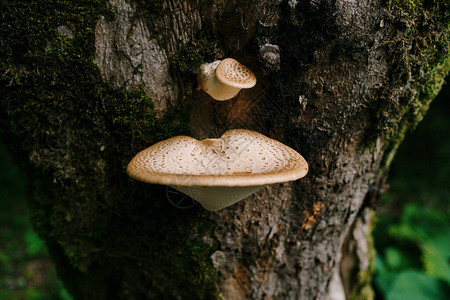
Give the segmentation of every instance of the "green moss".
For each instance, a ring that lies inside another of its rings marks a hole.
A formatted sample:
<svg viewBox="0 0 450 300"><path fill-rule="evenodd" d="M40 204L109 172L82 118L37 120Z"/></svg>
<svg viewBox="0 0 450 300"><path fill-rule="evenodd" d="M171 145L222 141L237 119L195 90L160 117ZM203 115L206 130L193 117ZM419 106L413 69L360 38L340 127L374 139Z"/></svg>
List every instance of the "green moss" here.
<svg viewBox="0 0 450 300"><path fill-rule="evenodd" d="M450 59L448 55L450 48L448 3L444 1L421 1L398 0L389 2L384 18L393 28L394 35L384 43L389 55L388 63L390 67L388 75L383 83L383 88L373 95L376 102L375 110L379 112L372 124L377 124L371 133L374 138L369 140L373 141L380 136L384 137L385 153L383 165L386 170L390 164L398 146L408 129L415 127L422 119L427 110L430 103L440 90L446 76L450 69Z"/></svg>
<svg viewBox="0 0 450 300"><path fill-rule="evenodd" d="M187 124L190 107L178 109L170 108L163 119L157 116L151 99L142 91L113 90L102 80L98 68L94 63L94 27L101 15L111 18L113 13L105 0L59 1L26 1L1 2L0 29L0 92L2 96L0 116L9 122L1 124L2 132L16 156L32 178L32 196L29 203L34 225L40 236L44 238L59 266L61 275L76 298L96 299L107 298L112 284L117 291L124 290L138 298L150 290L159 298L174 294L184 298L211 299L217 295L216 274L210 259L213 247L204 243L199 237L215 224L199 220L199 211L179 211L169 205L165 198L164 187L139 183L128 178L125 171L128 161L140 150L160 140L181 134L188 134ZM74 39L60 37L56 28L63 25L73 30Z"/></svg>
<svg viewBox="0 0 450 300"><path fill-rule="evenodd" d="M412 12L413 11L422 6L423 0L390 0L389 2L389 6L392 7L397 6L395 7L399 7L402 9L407 10Z"/></svg>
<svg viewBox="0 0 450 300"><path fill-rule="evenodd" d="M212 42L205 38L201 38L194 42L190 42L186 44L182 43L179 50L176 55L171 58L172 63L176 69L182 72L190 72L196 74L202 64L208 61L212 61L214 59L214 55L216 48L216 42L212 41Z"/></svg>

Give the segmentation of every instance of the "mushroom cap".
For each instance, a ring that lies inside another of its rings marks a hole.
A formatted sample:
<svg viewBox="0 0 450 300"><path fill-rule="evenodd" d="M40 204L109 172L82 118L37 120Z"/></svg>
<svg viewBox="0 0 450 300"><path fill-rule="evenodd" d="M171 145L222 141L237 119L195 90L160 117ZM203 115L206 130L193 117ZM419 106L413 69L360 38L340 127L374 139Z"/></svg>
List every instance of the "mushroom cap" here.
<svg viewBox="0 0 450 300"><path fill-rule="evenodd" d="M199 140L186 136L178 136L157 143L137 154L128 164L127 172L130 177L147 183L182 186L251 186L278 183L296 180L305 176L308 170L307 162L300 154L291 148L275 140L253 131L242 129L228 131L222 135L220 139L211 139Z"/></svg>
<svg viewBox="0 0 450 300"><path fill-rule="evenodd" d="M253 87L256 83L256 77L251 70L234 59L230 58L226 58L220 62L216 69L216 76L219 81L226 85L242 89L243 88L249 88Z"/></svg>

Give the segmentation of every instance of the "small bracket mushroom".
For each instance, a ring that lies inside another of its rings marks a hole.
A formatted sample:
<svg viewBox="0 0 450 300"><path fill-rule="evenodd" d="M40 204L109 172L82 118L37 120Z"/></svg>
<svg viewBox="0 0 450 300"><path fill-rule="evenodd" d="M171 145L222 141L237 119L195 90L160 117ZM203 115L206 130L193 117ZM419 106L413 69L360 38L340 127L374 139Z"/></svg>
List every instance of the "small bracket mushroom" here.
<svg viewBox="0 0 450 300"><path fill-rule="evenodd" d="M201 141L185 136L178 136L160 142L138 153L128 164L127 172L130 177L148 183L169 185L195 199L206 209L210 211L216 211L231 205L257 191L266 185L296 180L305 176L308 170L308 165L302 156L290 147L256 132L242 129L226 131L220 139L206 139Z"/></svg>
<svg viewBox="0 0 450 300"><path fill-rule="evenodd" d="M198 75L198 90L202 89L216 100L222 101L231 99L237 95L241 89L253 87L256 83L256 78L252 71L235 60L231 58L227 58L222 61L218 60L211 63L206 63L201 66Z"/></svg>

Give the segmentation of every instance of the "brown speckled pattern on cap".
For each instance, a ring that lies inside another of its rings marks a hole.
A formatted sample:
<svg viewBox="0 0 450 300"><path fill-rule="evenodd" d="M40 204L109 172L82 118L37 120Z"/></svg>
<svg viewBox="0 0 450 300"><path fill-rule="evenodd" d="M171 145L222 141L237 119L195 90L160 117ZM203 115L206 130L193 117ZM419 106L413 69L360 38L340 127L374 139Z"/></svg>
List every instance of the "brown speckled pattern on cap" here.
<svg viewBox="0 0 450 300"><path fill-rule="evenodd" d="M253 87L256 83L256 78L252 71L234 59L228 58L221 61L216 70L216 77L224 84L238 88L249 88Z"/></svg>
<svg viewBox="0 0 450 300"><path fill-rule="evenodd" d="M178 136L160 142L140 152L132 159L127 168L127 172L132 178L149 183L206 186L240 186L259 185L283 182L295 180L305 176L308 170L308 165L302 156L291 148L279 142L254 131L239 129L227 131L220 139L208 139L200 141L186 136Z"/></svg>

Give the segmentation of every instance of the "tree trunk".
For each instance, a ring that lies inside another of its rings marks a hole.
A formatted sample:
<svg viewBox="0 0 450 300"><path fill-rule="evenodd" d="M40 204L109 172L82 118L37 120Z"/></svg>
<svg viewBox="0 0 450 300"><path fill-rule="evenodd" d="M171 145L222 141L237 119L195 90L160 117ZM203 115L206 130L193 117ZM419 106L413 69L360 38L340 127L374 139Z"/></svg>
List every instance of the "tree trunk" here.
<svg viewBox="0 0 450 300"><path fill-rule="evenodd" d="M371 298L370 279L373 266L373 249L370 236L372 205L382 189L387 169L406 130L415 126L440 88L449 69L448 8L446 1L326 1L272 1L268 0L218 1L138 0L30 1L1 2L1 55L2 133L11 150L30 178L30 208L35 228L46 241L64 282L76 299L215 299L320 299ZM299 181L271 185L230 207L213 213L196 206L182 209L171 205L180 195L164 186L145 184L129 179L125 172L126 165L138 151L160 140L182 134L200 138L214 138L233 127L255 130L284 143L301 153L309 163L310 173ZM204 91L196 91L196 72L201 63L231 56L252 69L258 78L257 86L226 102L213 101Z"/></svg>

